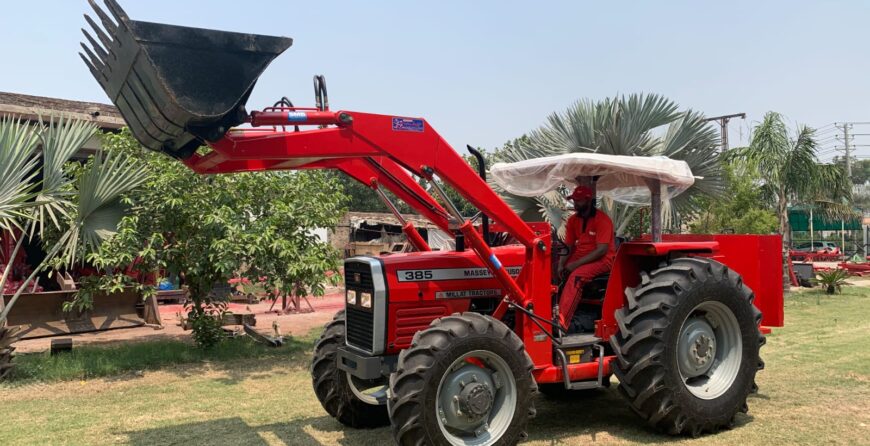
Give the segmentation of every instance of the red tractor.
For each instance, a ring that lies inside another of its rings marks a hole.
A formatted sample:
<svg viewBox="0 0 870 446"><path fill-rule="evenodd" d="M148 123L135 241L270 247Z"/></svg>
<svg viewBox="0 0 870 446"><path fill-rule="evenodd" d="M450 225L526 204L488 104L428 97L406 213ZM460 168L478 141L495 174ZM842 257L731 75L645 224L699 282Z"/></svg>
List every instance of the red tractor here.
<svg viewBox="0 0 870 446"><path fill-rule="evenodd" d="M404 445L436 444L463 445L514 444L525 438L527 421L535 415L535 394L607 387L613 374L633 410L651 425L667 433L696 435L730 426L753 390L755 374L763 365L758 352L764 341L759 325L782 326L781 240L775 236L661 236L659 192L673 181L665 171L651 177L632 171L650 187L654 219L651 236L620 244L609 278L601 278L580 311L594 322L586 329L567 334L554 318L552 263L555 254L550 224L524 222L423 118L329 110L324 78L315 76L316 107L300 109L285 101L260 111L247 112L244 105L256 81L268 64L291 45L292 39L190 28L130 20L114 0L106 0L108 14L94 5L101 26L88 18L97 38L88 37L82 58L125 118L135 137L147 148L175 158L200 174L296 169L337 169L377 191L388 190L456 239L455 251L432 251L409 222L403 228L416 252L345 260L346 307L328 325L316 345L311 369L314 391L326 411L345 425L359 428L392 425L395 442ZM484 225L463 218L443 192L442 183L453 188L480 210ZM414 179L427 178L439 202ZM196 150L205 143L211 150L204 154Z"/></svg>

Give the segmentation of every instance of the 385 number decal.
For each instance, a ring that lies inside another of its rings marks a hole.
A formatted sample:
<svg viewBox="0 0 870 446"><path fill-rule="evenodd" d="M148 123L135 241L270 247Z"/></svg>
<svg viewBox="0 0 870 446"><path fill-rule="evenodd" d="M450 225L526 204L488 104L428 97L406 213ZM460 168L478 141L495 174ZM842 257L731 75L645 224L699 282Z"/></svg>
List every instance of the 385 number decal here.
<svg viewBox="0 0 870 446"><path fill-rule="evenodd" d="M433 272L430 270L407 270L402 272L404 281L410 281L429 280L433 279Z"/></svg>
<svg viewBox="0 0 870 446"><path fill-rule="evenodd" d="M456 280L492 279L494 277L486 267L473 267L471 268L437 268L429 269L399 270L395 271L399 282L449 281ZM521 270L521 266L516 265L504 267L510 275L514 277L518 276Z"/></svg>

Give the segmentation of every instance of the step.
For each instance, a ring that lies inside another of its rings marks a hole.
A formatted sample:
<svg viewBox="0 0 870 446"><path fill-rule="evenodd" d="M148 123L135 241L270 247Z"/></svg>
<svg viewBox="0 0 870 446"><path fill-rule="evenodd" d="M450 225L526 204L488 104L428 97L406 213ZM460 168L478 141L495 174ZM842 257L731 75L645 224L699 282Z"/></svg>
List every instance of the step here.
<svg viewBox="0 0 870 446"><path fill-rule="evenodd" d="M563 343L558 347L556 351L560 365L562 369L563 383L566 389L571 390L583 390L600 388L604 386L603 378L604 366L604 347L598 342L601 340L593 335L585 334L573 335L563 338ZM597 351L598 369L598 375L596 380L591 380L572 382L569 380L568 361L565 352L566 349L593 345Z"/></svg>
<svg viewBox="0 0 870 446"><path fill-rule="evenodd" d="M592 345L600 343L602 339L592 334L570 334L572 335L567 335L561 338L561 344L557 344L556 347L563 350L566 349Z"/></svg>

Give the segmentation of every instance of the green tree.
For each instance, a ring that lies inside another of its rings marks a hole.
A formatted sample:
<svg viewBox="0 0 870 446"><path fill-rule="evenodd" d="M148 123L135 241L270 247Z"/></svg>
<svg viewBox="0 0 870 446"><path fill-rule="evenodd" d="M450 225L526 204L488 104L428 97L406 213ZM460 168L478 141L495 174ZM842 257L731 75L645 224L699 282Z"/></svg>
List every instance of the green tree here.
<svg viewBox="0 0 870 446"><path fill-rule="evenodd" d="M342 190L349 198L349 210L361 212L390 212L386 206L374 190L339 172L330 172L329 176L335 178L341 186ZM463 216L470 217L477 213L478 209L470 203L455 190L445 184L443 188L448 197L459 209ZM406 203L397 199L390 191L384 191L402 213L415 213L417 212ZM488 167L495 162L499 149L491 153L479 148ZM462 157L476 173L478 168L477 158L470 154L462 155ZM419 178L418 183L428 190L428 181ZM440 204L441 201L433 191L431 193Z"/></svg>
<svg viewBox="0 0 870 446"><path fill-rule="evenodd" d="M690 231L694 233L709 234L733 232L739 234L769 234L777 231L778 223L776 215L772 210L769 201L759 186L761 182L760 176L755 172L746 170L738 171L729 162L724 162L723 170L725 174L727 187L726 192L716 199L704 198L701 202L701 211L689 223Z"/></svg>
<svg viewBox="0 0 870 446"><path fill-rule="evenodd" d="M870 185L860 184L862 185L855 185L853 188L853 204L855 208L865 212L870 210Z"/></svg>
<svg viewBox="0 0 870 446"><path fill-rule="evenodd" d="M336 191L345 194L348 198L347 202L348 206L348 210L359 212L375 212L388 213L390 211L375 191L369 187L364 185L352 178L338 171L327 171L327 177L333 180L337 187ZM414 211L405 203L399 200L390 192L385 190L388 196L402 213L410 213Z"/></svg>
<svg viewBox="0 0 870 446"><path fill-rule="evenodd" d="M464 217L472 217L476 215L479 210L454 189L444 184L443 188L447 196L456 206ZM498 148L491 152L485 150L481 148L476 148L483 156L484 162L487 168L497 161L501 149ZM477 158L469 153L461 156L476 174L479 168ZM438 202L442 201L432 192ZM506 145L512 144L509 141Z"/></svg>
<svg viewBox="0 0 870 446"><path fill-rule="evenodd" d="M22 230L10 258L14 258L28 237L39 233L47 253L45 258L20 285L6 305L0 297L0 380L9 372L17 330L5 326L8 314L24 291L37 275L51 266L69 266L82 259L81 254L95 251L116 232L118 220L124 211L122 196L145 181L145 167L125 155L97 154L75 178L67 174L63 168L67 160L82 148L84 144L97 130L94 124L62 118L34 126L5 116L0 122L0 229L5 229L4 237L16 234L12 229ZM9 278L12 266L9 260L0 279L0 291Z"/></svg>
<svg viewBox="0 0 870 446"><path fill-rule="evenodd" d="M851 180L854 185L863 185L870 180L870 160L866 159L861 160L852 156L851 159L851 173L852 171ZM835 156L832 161L832 163L840 166L844 172L847 171L846 164L846 156Z"/></svg>
<svg viewBox="0 0 870 446"><path fill-rule="evenodd" d="M345 211L345 199L337 180L320 171L284 172L259 172L205 176L196 174L177 161L156 153L143 151L127 130L117 135L106 135L105 147L111 153L120 152L136 158L149 165L151 174L143 186L128 196L130 210L121 221L120 234L88 258L95 266L108 272L132 263L144 274L162 270L183 275L194 303L189 314L192 321L206 316L213 302L209 294L215 285L224 284L238 271L251 278L265 277L268 288L289 295L323 295L328 271L337 271L340 265L338 252L325 243L320 243L311 229L335 226ZM118 286L113 281L118 275L108 274L100 287Z"/></svg>
<svg viewBox="0 0 870 446"><path fill-rule="evenodd" d="M852 186L839 165L819 163L814 129L799 125L793 138L788 132L781 115L775 112L768 112L761 123L754 128L752 140L748 147L735 149L728 154L729 159L742 163L750 170L759 173L763 180L761 187L763 192L772 198L778 219L779 232L783 237L783 247L784 253L791 244L788 211L789 206L797 204L809 204L830 216L844 216L853 214L850 203Z"/></svg>
<svg viewBox="0 0 870 446"><path fill-rule="evenodd" d="M700 113L690 110L680 111L677 103L655 94L633 94L599 101L585 100L579 101L562 113L554 113L548 118L548 123L502 151L500 159L510 162L577 152L591 152L615 155L644 156L662 156L686 161L695 175L700 177L689 190L672 200L668 217L694 214L698 209L700 196L719 196L725 187L717 155L719 143L717 133L704 119ZM524 219L542 219L559 226L571 211L565 209L563 191L553 191L543 196L532 199L517 197L500 191L503 197ZM619 235L623 235L638 209L613 202L603 203ZM669 222L675 222L676 218L665 218Z"/></svg>

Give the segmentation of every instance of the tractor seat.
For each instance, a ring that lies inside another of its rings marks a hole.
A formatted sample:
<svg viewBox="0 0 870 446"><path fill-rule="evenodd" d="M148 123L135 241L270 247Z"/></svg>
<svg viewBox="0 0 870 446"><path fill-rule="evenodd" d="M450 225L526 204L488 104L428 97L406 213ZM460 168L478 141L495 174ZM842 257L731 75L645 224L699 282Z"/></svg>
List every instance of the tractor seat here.
<svg viewBox="0 0 870 446"><path fill-rule="evenodd" d="M606 273L595 277L583 286L582 291L581 303L585 303L600 304L604 297L609 279L611 273ZM563 289L567 282L563 280L558 287L558 291L553 296L553 305L557 304Z"/></svg>
<svg viewBox="0 0 870 446"><path fill-rule="evenodd" d="M610 275L610 273L606 273L595 277L586 284L584 286L582 292L581 303L598 304L600 305L603 301Z"/></svg>

